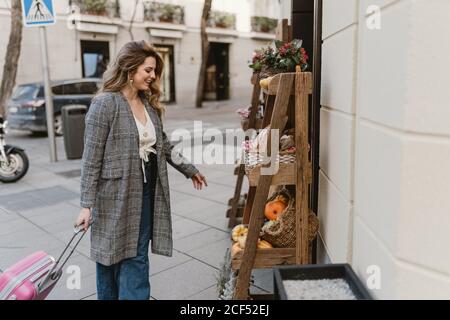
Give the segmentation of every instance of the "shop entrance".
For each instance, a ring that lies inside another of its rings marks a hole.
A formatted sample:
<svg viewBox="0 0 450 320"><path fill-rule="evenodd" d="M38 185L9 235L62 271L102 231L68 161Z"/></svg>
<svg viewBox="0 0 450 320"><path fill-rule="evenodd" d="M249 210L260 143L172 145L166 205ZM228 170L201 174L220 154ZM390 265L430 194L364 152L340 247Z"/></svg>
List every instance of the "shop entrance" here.
<svg viewBox="0 0 450 320"><path fill-rule="evenodd" d="M155 45L154 47L161 57L164 63L164 68L161 80L161 102L175 102L175 82L174 73L175 75L174 68L174 47L170 45Z"/></svg>
<svg viewBox="0 0 450 320"><path fill-rule="evenodd" d="M207 64L205 82L204 89L205 87L204 100L225 100L229 99L229 44L225 43L215 43L210 43L210 47Z"/></svg>
<svg viewBox="0 0 450 320"><path fill-rule="evenodd" d="M82 40L81 43L82 70L82 76L88 78L101 78L109 62L110 58L109 46L109 42L105 41L86 41Z"/></svg>

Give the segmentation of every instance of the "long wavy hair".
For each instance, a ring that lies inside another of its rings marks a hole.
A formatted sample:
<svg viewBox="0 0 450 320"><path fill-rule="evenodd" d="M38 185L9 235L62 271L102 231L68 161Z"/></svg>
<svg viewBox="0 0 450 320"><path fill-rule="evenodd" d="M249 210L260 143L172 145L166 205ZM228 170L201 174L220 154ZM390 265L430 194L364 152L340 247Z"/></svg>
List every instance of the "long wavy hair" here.
<svg viewBox="0 0 450 320"><path fill-rule="evenodd" d="M162 59L153 47L145 41L133 41L127 43L121 48L114 61L112 61L103 75L103 84L98 93L99 94L103 92L118 92L128 85L130 80L136 72L139 66L144 63L145 59L149 57L154 57L156 61L156 69L155 71L156 79L152 82L148 91L141 91L141 96L149 101L150 105L154 107L161 118L164 114L165 108L159 101L161 93L159 85L164 66L164 63Z"/></svg>

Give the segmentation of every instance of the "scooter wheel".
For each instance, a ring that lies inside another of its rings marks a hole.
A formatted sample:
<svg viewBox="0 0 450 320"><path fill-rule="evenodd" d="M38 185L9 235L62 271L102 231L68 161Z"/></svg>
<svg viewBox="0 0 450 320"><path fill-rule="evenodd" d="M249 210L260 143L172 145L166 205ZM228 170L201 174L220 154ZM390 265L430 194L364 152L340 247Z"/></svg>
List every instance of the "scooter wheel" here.
<svg viewBox="0 0 450 320"><path fill-rule="evenodd" d="M29 168L29 161L27 156L25 152L20 150L14 150L8 155L8 159L10 163L9 167L4 163L0 163L0 181L4 183L12 183L17 181L21 179L27 172Z"/></svg>

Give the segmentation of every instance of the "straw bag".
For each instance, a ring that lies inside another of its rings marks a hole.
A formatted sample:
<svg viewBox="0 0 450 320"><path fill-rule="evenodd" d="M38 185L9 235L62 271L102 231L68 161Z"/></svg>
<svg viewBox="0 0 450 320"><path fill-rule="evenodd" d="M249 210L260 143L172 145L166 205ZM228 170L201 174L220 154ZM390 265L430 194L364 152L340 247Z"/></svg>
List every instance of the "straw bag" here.
<svg viewBox="0 0 450 320"><path fill-rule="evenodd" d="M291 195L287 189L283 189L271 196L267 202L273 201L277 196L281 195L289 200L286 208L278 217L278 219L264 226L260 234L261 238L271 243L274 247L283 248L293 248L296 244L296 211L295 200ZM308 227L308 240L310 241L314 240L317 234L319 226L319 221L316 215L310 212L309 216Z"/></svg>

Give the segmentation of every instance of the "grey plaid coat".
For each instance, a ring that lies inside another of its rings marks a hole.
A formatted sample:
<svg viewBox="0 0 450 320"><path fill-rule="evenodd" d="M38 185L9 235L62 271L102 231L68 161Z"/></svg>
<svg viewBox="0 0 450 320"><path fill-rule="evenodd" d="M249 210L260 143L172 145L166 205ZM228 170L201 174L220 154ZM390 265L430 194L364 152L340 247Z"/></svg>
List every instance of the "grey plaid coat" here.
<svg viewBox="0 0 450 320"><path fill-rule="evenodd" d="M125 97L119 92L114 93L103 93L93 99L85 120L84 151L82 161L81 188L81 206L85 208L91 208L94 221L91 228L91 258L97 262L107 266L117 263L124 259L136 257L142 207L143 187L143 176L139 154L139 135L131 109ZM163 130L162 122L155 109L145 102L146 109L154 125L157 138L156 149L157 153L158 171L155 193L153 228L153 236L151 248L153 253L168 256L172 256L172 230L167 162L190 179L198 170L178 153L173 152L173 148Z"/></svg>

